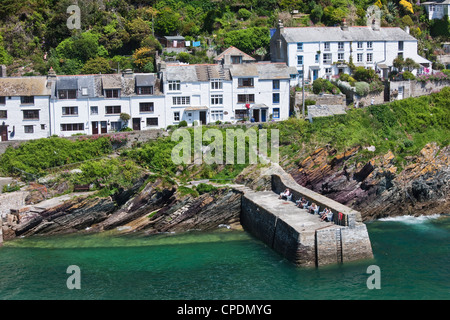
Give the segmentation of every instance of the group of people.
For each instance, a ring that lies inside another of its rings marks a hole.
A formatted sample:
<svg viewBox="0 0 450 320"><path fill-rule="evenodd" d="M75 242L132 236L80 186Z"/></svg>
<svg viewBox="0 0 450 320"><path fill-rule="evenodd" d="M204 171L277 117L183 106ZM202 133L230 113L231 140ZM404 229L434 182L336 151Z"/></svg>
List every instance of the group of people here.
<svg viewBox="0 0 450 320"><path fill-rule="evenodd" d="M316 203L313 202L310 206L309 203L303 196L302 198L296 201L296 206L303 209L307 209L310 214L318 214L320 218L321 221L325 221L332 222L333 220L333 213L330 209L326 208L323 211L319 212L319 208ZM284 198L288 199L292 198L292 194L289 188L286 188L284 192L280 193L279 199L283 199Z"/></svg>

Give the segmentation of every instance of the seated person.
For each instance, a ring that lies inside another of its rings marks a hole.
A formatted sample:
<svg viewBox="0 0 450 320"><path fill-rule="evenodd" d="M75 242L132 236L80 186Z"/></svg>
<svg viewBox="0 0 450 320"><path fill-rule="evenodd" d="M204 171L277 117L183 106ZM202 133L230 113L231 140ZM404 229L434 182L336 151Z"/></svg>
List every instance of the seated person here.
<svg viewBox="0 0 450 320"><path fill-rule="evenodd" d="M297 206L300 208L306 209L308 204L308 201L304 198L302 198L301 201L297 201Z"/></svg>
<svg viewBox="0 0 450 320"><path fill-rule="evenodd" d="M308 208L308 212L312 214L316 213L318 209L317 205L315 203L311 203L313 204Z"/></svg>
<svg viewBox="0 0 450 320"><path fill-rule="evenodd" d="M330 212L332 211L327 208L325 208L324 211L320 212L319 214L321 221L324 221L326 218L329 212Z"/></svg>
<svg viewBox="0 0 450 320"><path fill-rule="evenodd" d="M287 199L290 194L291 194L289 188L286 188L286 190L280 194L279 199L285 198Z"/></svg>

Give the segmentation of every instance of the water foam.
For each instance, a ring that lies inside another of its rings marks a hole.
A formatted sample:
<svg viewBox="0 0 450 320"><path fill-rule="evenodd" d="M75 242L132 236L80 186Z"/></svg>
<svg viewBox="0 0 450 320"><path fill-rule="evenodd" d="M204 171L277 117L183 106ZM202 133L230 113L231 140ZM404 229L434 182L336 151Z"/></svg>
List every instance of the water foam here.
<svg viewBox="0 0 450 320"><path fill-rule="evenodd" d="M432 215L423 215L417 216L405 215L401 216L389 217L379 219L379 221L399 222L409 224L420 224L428 221L437 219L443 216L439 214L434 214Z"/></svg>

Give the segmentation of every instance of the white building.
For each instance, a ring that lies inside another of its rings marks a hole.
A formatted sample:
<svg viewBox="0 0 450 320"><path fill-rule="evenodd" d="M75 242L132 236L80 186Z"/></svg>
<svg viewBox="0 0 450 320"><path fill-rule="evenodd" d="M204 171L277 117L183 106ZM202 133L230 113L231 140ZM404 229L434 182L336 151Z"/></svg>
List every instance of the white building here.
<svg viewBox="0 0 450 320"><path fill-rule="evenodd" d="M424 3L420 4L424 6L429 20L436 19L441 19L445 17L445 16L449 16L450 8L450 0L439 0L435 1L431 1L423 2Z"/></svg>
<svg viewBox="0 0 450 320"><path fill-rule="evenodd" d="M267 63L260 63L197 65L169 64L163 70L163 86L166 99L166 124L177 124L184 119L190 126L195 123L203 124L212 123L217 121L234 123L246 119L252 119L256 122L265 122L271 120L283 120L289 118L289 99L290 77L286 63Z"/></svg>
<svg viewBox="0 0 450 320"><path fill-rule="evenodd" d="M54 76L50 101L51 119L51 134L62 136L70 136L74 134L103 134L120 130L126 125L135 130L143 130L155 128L162 128L166 126L164 114L165 110L164 97L158 88L159 82L155 74L135 74L127 71L123 74L100 75ZM121 113L130 115L130 120L124 122L120 117Z"/></svg>
<svg viewBox="0 0 450 320"><path fill-rule="evenodd" d="M408 33L400 28L359 27L349 27L344 24L342 27L317 27L285 28L280 21L277 29L271 39L270 45L271 49L271 59L275 62L286 62L288 66L297 68L301 78L304 69L305 80L312 81L318 78L330 78L341 73L350 73L349 63L353 61L353 65L378 70L383 77L387 77L389 71L393 65L393 60L400 55L405 59L410 58L421 65L419 72L424 72L425 68L431 68L431 62L423 58L417 54L417 40Z"/></svg>
<svg viewBox="0 0 450 320"><path fill-rule="evenodd" d="M16 78L11 77L3 78L0 78L0 141L37 139L38 138L48 137L50 132L50 118L49 107L50 90L46 77L24 77Z"/></svg>

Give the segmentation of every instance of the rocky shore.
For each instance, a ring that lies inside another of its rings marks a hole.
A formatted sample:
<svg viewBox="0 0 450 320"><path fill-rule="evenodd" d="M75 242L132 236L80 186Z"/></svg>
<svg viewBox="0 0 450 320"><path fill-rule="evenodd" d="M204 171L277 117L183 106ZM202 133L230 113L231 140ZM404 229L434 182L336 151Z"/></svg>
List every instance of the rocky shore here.
<svg viewBox="0 0 450 320"><path fill-rule="evenodd" d="M375 156L363 163L356 160L371 151L358 148L354 148L338 155L333 148L319 148L297 165L290 165L285 168L299 184L361 212L364 221L377 219L389 216L410 215L450 214L450 147L441 148L435 144L428 144L420 152L418 156L406 159L407 165L402 169L394 165L394 154L390 152L380 156Z"/></svg>
<svg viewBox="0 0 450 320"><path fill-rule="evenodd" d="M145 180L149 177L145 176L130 189L122 190L113 197L97 197L91 193L81 194L74 198L45 208L39 207L40 196L41 192L31 192L26 198L27 204L38 205L34 209L7 215L2 227L4 241L22 236L61 234L79 232L99 232L109 230L124 232L142 231L148 234L167 232L181 232L191 230L210 230L223 226L240 228L241 195L238 190L228 187L220 187L211 192L200 195L182 192L177 185L158 178L152 181ZM299 184L361 212L362 220L367 221L389 216L408 215L448 214L450 210L449 192L450 188L450 147L441 148L435 144L429 144L423 148L418 156L407 160L407 165L403 168L399 168L394 165L394 156L391 152L370 158L366 162L358 161L364 153L367 159L368 151L360 148L355 148L340 154L331 148L319 148L300 162L290 162L281 165ZM267 168L256 166L248 166L237 179L237 183L245 185L257 191L270 190L271 186L270 175L264 174Z"/></svg>

